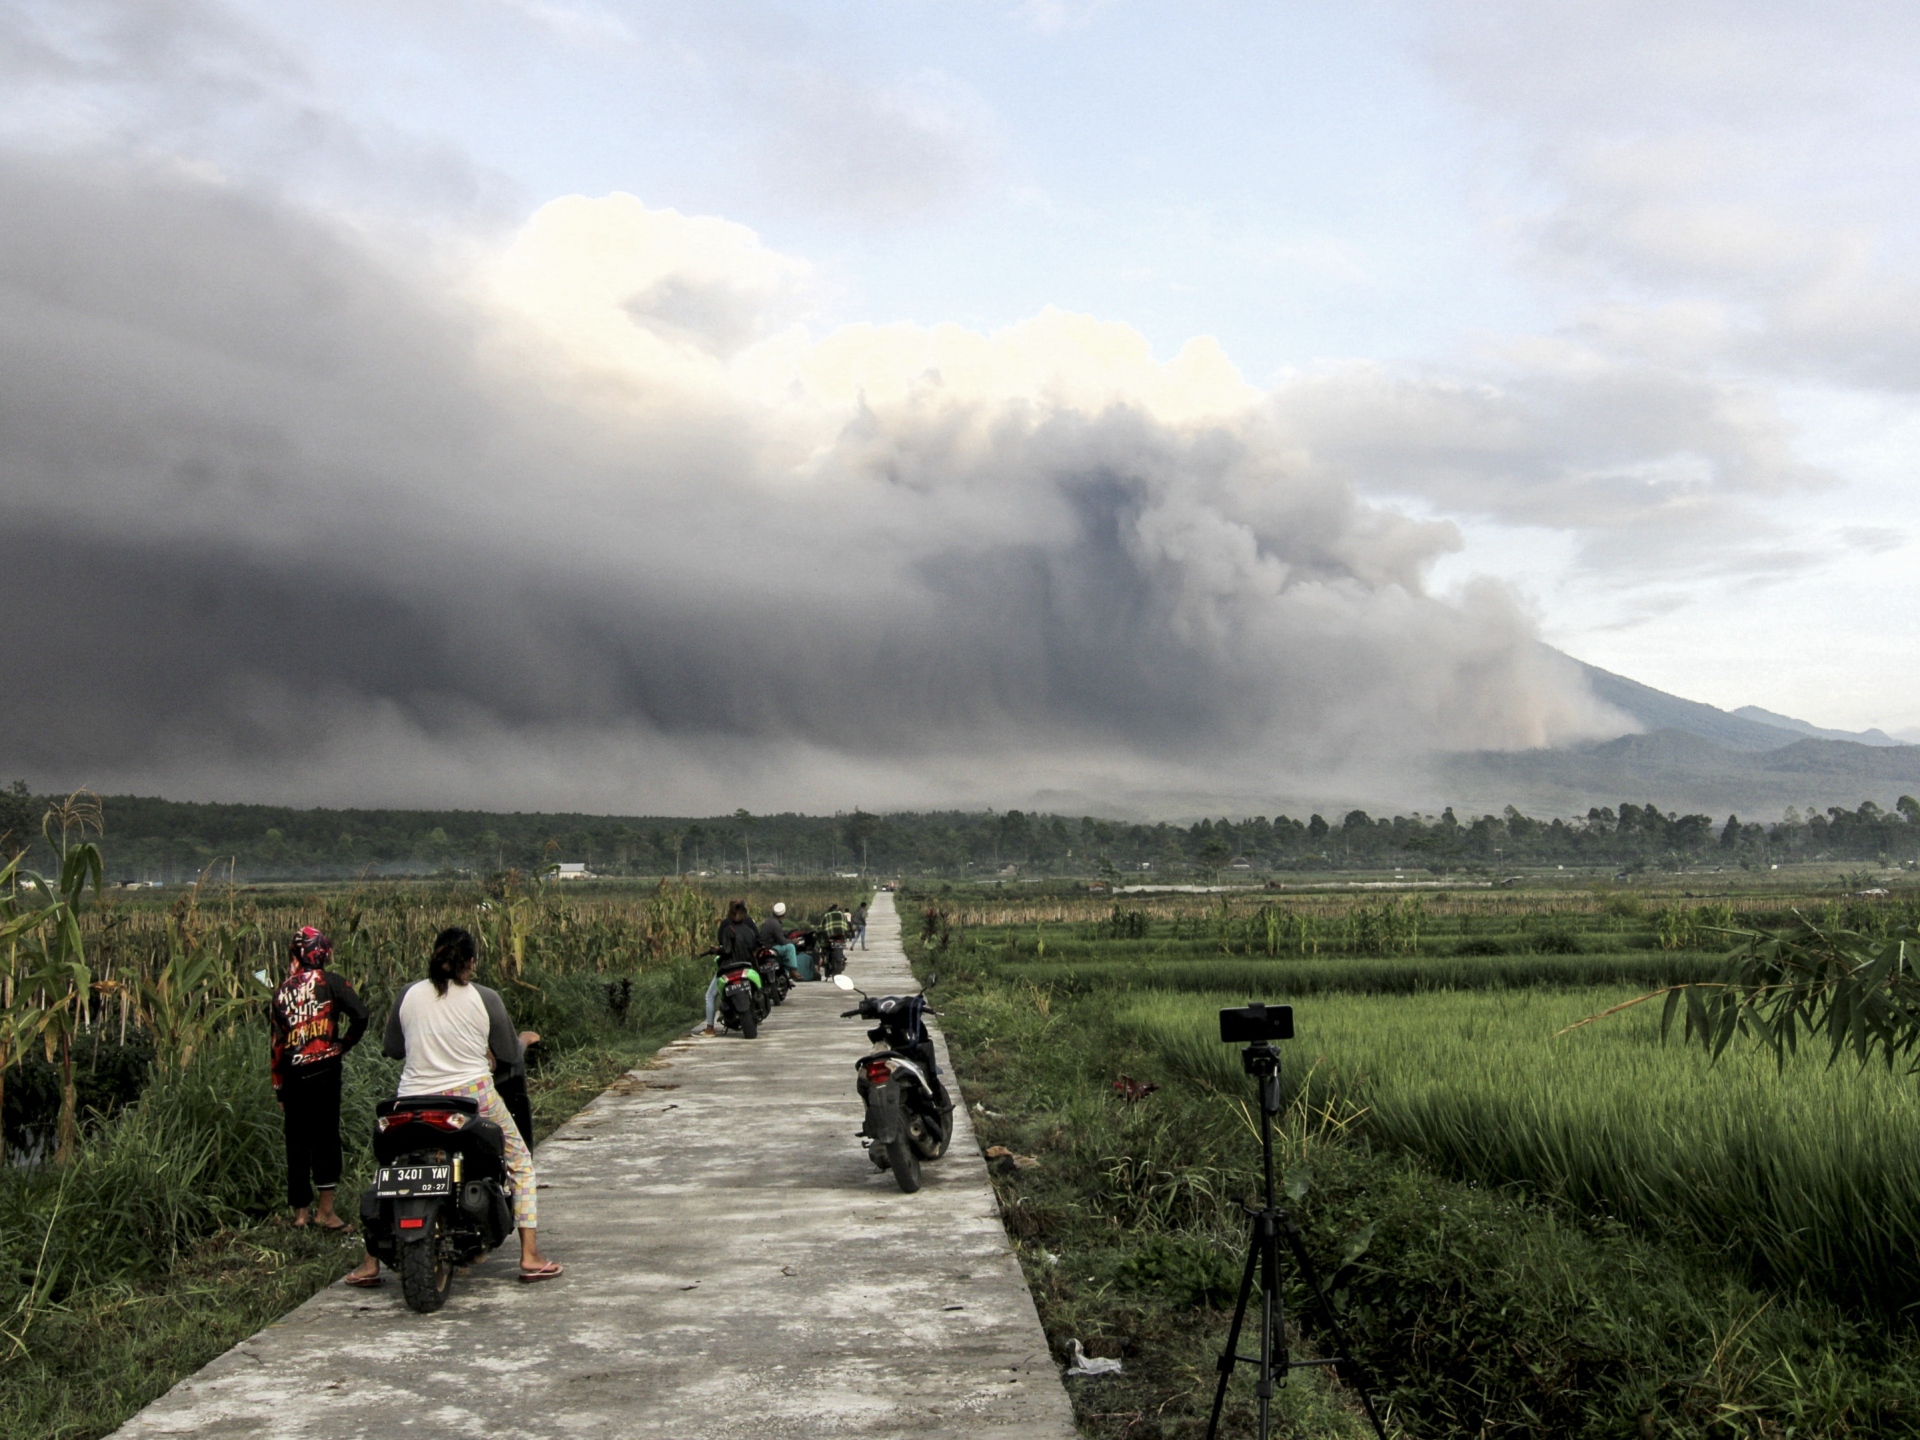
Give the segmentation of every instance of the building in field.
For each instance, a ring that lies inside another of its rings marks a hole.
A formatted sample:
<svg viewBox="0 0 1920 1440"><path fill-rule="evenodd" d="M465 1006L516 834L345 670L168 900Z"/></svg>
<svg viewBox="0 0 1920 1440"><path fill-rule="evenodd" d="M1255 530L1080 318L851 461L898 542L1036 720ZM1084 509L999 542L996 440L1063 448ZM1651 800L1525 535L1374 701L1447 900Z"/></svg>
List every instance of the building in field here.
<svg viewBox="0 0 1920 1440"><path fill-rule="evenodd" d="M582 880L592 877L585 862L559 862L552 878L559 881Z"/></svg>

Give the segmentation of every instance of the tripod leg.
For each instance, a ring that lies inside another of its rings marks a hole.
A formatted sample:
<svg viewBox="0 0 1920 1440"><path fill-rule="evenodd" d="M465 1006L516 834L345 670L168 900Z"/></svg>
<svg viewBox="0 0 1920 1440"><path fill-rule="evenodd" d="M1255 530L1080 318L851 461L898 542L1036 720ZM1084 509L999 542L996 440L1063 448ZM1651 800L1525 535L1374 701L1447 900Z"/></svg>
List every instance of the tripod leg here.
<svg viewBox="0 0 1920 1440"><path fill-rule="evenodd" d="M1287 1374L1287 1353L1284 1330L1284 1303L1280 1283L1278 1238L1273 1213L1269 1211L1255 1220L1256 1230L1260 1238L1263 1334L1261 1338L1260 1369L1256 1387L1259 1411L1258 1440L1269 1440L1271 1420L1271 1403L1279 1383L1283 1383Z"/></svg>
<svg viewBox="0 0 1920 1440"><path fill-rule="evenodd" d="M1339 1355L1346 1357L1342 1368L1348 1372L1346 1377L1359 1397L1370 1425L1380 1440L1387 1440L1384 1427L1372 1403L1366 1377L1355 1359L1340 1323L1321 1284L1318 1272L1305 1249L1300 1228L1289 1213L1282 1212L1281 1225L1296 1264L1307 1283Z"/></svg>
<svg viewBox="0 0 1920 1440"><path fill-rule="evenodd" d="M1256 1220L1256 1229L1249 1245L1243 1275L1224 1353L1218 1363L1219 1376L1205 1440L1215 1440L1231 1373L1235 1364L1239 1340L1249 1302L1255 1268L1261 1254Z"/></svg>

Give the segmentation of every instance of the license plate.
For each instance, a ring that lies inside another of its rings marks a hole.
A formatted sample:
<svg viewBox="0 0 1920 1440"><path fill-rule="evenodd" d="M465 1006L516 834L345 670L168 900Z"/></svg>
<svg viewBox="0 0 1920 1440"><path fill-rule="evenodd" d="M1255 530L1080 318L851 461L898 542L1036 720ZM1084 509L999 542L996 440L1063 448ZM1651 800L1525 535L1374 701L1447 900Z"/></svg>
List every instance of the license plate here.
<svg viewBox="0 0 1920 1440"><path fill-rule="evenodd" d="M748 982L735 982L726 986L726 993L730 995L750 989Z"/></svg>
<svg viewBox="0 0 1920 1440"><path fill-rule="evenodd" d="M376 1174L376 1194L378 1198L410 1198L448 1195L451 1189L452 1167L448 1165L381 1167Z"/></svg>

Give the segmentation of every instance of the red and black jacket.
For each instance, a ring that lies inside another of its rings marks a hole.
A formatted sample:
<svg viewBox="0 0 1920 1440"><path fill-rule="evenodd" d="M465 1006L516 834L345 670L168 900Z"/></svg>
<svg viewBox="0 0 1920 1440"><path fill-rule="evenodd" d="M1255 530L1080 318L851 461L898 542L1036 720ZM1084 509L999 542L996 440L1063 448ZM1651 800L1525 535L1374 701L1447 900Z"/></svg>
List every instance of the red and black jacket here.
<svg viewBox="0 0 1920 1440"><path fill-rule="evenodd" d="M369 1021L369 1009L347 980L322 968L297 968L280 984L272 1002L272 1080L276 1088L285 1083L338 1073L344 1054L360 1041Z"/></svg>

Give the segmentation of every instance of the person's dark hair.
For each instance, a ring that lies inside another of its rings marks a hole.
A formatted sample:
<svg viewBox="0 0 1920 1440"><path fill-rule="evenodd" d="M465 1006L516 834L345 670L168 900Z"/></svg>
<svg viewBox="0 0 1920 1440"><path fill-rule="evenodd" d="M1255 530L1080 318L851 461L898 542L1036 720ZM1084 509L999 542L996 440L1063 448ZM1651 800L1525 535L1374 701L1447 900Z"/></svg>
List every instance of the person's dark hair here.
<svg viewBox="0 0 1920 1440"><path fill-rule="evenodd" d="M728 921L744 920L748 918L746 906L744 900L737 899L730 902L727 913Z"/></svg>
<svg viewBox="0 0 1920 1440"><path fill-rule="evenodd" d="M447 927L436 936L428 965L427 976L439 995L446 995L449 982L467 984L467 976L477 957L477 948L473 937L465 928Z"/></svg>

